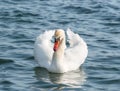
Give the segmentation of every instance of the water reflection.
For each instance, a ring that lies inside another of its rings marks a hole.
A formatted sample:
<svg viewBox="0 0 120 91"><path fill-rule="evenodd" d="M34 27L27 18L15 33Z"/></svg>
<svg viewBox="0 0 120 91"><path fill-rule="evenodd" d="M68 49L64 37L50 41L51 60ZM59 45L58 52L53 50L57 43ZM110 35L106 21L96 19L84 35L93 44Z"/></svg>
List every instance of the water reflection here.
<svg viewBox="0 0 120 91"><path fill-rule="evenodd" d="M81 69L79 69L75 71L68 72L63 74L57 74L48 72L46 69L38 67L36 67L35 70L36 78L40 81L46 82L52 84L57 85L58 88L56 89L64 88L65 87L76 88L77 86L77 88L81 87L82 84L83 86L84 81L85 83L86 77L85 72Z"/></svg>

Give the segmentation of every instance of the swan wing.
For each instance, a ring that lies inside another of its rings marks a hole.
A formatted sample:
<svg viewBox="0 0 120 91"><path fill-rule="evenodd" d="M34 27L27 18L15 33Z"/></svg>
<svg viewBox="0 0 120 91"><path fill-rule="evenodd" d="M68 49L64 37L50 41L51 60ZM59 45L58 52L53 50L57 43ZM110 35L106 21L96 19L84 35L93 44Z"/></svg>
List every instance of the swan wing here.
<svg viewBox="0 0 120 91"><path fill-rule="evenodd" d="M76 34L69 29L68 28L67 33L68 41L70 45L67 49L66 47L65 53L65 57L64 57L67 63L68 65L69 63L69 69L75 69L79 67L84 61L87 56L88 52L87 46L84 40L77 34Z"/></svg>
<svg viewBox="0 0 120 91"><path fill-rule="evenodd" d="M51 62L53 52L53 48L51 47L53 47L53 43L51 41L52 37L54 33L54 31L50 30L52 31L46 31L42 34L39 35L36 39L34 48L34 52L35 60L37 60L39 65L42 67L48 68Z"/></svg>

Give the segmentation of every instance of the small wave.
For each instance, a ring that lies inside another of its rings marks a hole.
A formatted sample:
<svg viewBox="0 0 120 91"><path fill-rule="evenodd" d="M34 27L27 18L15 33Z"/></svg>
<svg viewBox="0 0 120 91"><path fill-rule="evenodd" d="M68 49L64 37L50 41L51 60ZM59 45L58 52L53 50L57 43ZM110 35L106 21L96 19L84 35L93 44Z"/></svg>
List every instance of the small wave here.
<svg viewBox="0 0 120 91"><path fill-rule="evenodd" d="M7 59L0 58L0 66L2 64L13 63L14 61L15 60Z"/></svg>
<svg viewBox="0 0 120 91"><path fill-rule="evenodd" d="M112 31L109 33L114 34L120 34L120 31Z"/></svg>
<svg viewBox="0 0 120 91"><path fill-rule="evenodd" d="M120 24L120 22L103 22L105 23L100 23L106 26L110 26L114 27L115 26L119 26Z"/></svg>
<svg viewBox="0 0 120 91"><path fill-rule="evenodd" d="M78 14L86 14L95 13L96 11L89 8L77 6L66 6L62 8L66 9L67 11L76 12Z"/></svg>
<svg viewBox="0 0 120 91"><path fill-rule="evenodd" d="M25 39L29 39L29 37L28 33L23 32L19 31L14 31L10 34L7 34L6 37L9 37L15 39L21 39L19 40Z"/></svg>
<svg viewBox="0 0 120 91"><path fill-rule="evenodd" d="M6 24L0 24L0 26L1 28L9 28L9 25ZM0 34L2 35L1 33ZM0 31L1 32L1 31Z"/></svg>
<svg viewBox="0 0 120 91"><path fill-rule="evenodd" d="M29 56L31 57L24 58L27 60L34 60L34 56Z"/></svg>
<svg viewBox="0 0 120 91"><path fill-rule="evenodd" d="M4 80L0 82L1 85L5 84L9 85L8 84L10 85L15 84L13 82L6 80Z"/></svg>
<svg viewBox="0 0 120 91"><path fill-rule="evenodd" d="M112 78L114 79L106 79L98 81L98 83L102 83L101 84L103 83L108 85L111 84L120 84L120 79Z"/></svg>
<svg viewBox="0 0 120 91"><path fill-rule="evenodd" d="M14 10L13 13L14 16L12 17L30 17L35 16L39 16L39 14L37 12L36 14L32 12L25 11L19 10Z"/></svg>
<svg viewBox="0 0 120 91"><path fill-rule="evenodd" d="M11 43L25 43L30 44L34 44L34 41L30 39L21 39L17 38L20 40L15 40Z"/></svg>

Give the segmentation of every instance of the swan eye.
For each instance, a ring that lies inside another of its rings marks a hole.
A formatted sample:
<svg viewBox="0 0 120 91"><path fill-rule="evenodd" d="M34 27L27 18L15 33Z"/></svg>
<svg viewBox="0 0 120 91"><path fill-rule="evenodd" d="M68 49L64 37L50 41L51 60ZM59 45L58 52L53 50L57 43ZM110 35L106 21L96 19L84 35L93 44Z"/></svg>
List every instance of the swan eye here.
<svg viewBox="0 0 120 91"><path fill-rule="evenodd" d="M60 37L56 37L58 38L55 38L55 41L60 41Z"/></svg>

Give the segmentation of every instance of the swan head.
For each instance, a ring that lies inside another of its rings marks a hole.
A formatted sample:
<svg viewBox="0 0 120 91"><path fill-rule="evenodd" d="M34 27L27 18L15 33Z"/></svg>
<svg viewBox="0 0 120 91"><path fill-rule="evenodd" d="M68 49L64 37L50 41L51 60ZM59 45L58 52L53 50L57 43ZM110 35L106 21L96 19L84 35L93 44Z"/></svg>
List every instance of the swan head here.
<svg viewBox="0 0 120 91"><path fill-rule="evenodd" d="M56 51L58 50L59 46L64 38L65 38L65 35L64 30L61 29L57 29L54 34L55 42L54 41L54 46L53 50Z"/></svg>

